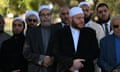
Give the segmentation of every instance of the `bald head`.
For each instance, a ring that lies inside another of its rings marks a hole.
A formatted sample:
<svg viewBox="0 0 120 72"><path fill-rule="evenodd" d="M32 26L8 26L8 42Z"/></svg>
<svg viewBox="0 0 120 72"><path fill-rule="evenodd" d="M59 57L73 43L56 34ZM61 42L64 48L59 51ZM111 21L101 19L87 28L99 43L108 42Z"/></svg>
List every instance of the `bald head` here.
<svg viewBox="0 0 120 72"><path fill-rule="evenodd" d="M69 22L69 7L67 6L63 6L62 8L61 6L60 13L60 17L63 23L65 24L69 24L70 20Z"/></svg>

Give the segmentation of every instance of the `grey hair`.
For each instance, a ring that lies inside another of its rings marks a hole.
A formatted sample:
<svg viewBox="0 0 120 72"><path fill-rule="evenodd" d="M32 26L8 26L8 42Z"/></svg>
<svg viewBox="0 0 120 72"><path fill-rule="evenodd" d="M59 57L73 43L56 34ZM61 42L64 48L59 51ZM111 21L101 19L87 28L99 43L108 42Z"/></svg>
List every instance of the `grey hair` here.
<svg viewBox="0 0 120 72"><path fill-rule="evenodd" d="M112 24L114 20L116 20L120 19L120 16L114 16L111 20L110 25L114 25Z"/></svg>

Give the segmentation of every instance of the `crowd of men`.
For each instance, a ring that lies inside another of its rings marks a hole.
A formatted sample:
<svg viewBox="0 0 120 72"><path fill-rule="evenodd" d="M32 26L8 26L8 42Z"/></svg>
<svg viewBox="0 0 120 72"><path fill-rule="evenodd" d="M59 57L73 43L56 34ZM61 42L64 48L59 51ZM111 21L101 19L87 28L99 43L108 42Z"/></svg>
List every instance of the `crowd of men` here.
<svg viewBox="0 0 120 72"><path fill-rule="evenodd" d="M94 13L91 13L91 7L89 3L85 1L81 2L80 2L78 6L73 6L75 7L70 8L67 5L60 8L59 15L61 19L61 22L54 24L52 24L52 12L51 8L47 5L42 5L38 8L38 12L31 10L25 13L25 20L22 18L18 17L14 18L13 22L12 23L12 30L13 34L14 35L10 36L4 32L4 24L5 26L4 18L1 14L0 17L0 72L120 72L120 20L120 16L116 16L112 18L111 19L110 13L111 13L107 4L105 3L99 3L96 7L96 15L98 16L98 20L94 21L92 17ZM27 28L25 31L25 24L27 24Z"/></svg>

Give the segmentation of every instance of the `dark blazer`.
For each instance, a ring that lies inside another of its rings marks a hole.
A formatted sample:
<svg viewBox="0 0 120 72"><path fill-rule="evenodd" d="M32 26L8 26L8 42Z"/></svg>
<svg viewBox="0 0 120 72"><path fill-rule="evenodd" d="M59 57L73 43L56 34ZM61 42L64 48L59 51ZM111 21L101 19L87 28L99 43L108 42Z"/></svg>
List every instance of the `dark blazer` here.
<svg viewBox="0 0 120 72"><path fill-rule="evenodd" d="M113 69L117 67L116 59L116 55L115 44L115 35L113 34L114 35L110 35L103 38L100 42L100 58L99 56L98 63L101 68L102 68L102 72L111 72L112 70Z"/></svg>
<svg viewBox="0 0 120 72"><path fill-rule="evenodd" d="M35 27L27 31L26 36L26 40L25 41L23 54L26 59L30 62L29 67L29 72L39 72L37 71L43 72L47 72L43 70L45 70L45 67L42 66L43 59L45 55L49 55L50 52L51 54L51 50L47 50L47 51L45 54L43 47L43 42L42 37L41 33L42 35L41 30L41 26L37 27ZM58 28L57 27L59 26L55 25L51 25L51 30L50 28L51 32L51 37L49 38L53 37L52 36ZM48 41L51 42L50 40Z"/></svg>
<svg viewBox="0 0 120 72"><path fill-rule="evenodd" d="M56 33L57 32L65 26L62 26L62 22L58 22L60 23L57 23L53 25L52 26L53 30L54 28L53 32L54 31L52 35L51 36L48 46L47 50L46 55L51 56L53 56L53 40Z"/></svg>
<svg viewBox="0 0 120 72"><path fill-rule="evenodd" d="M78 71L82 72L94 72L94 68L93 61L94 60L97 58L98 54L98 45L96 37L95 32L94 33L91 29L87 28L84 28L80 30L80 34L77 48L77 52L75 54L74 44L71 32L70 27L67 26L63 28L64 29L59 30L55 36L53 49L55 50L53 51L58 63L57 71L60 72L70 72L69 69L72 65L73 59L79 58L84 59L87 61L83 64L86 66L82 69Z"/></svg>

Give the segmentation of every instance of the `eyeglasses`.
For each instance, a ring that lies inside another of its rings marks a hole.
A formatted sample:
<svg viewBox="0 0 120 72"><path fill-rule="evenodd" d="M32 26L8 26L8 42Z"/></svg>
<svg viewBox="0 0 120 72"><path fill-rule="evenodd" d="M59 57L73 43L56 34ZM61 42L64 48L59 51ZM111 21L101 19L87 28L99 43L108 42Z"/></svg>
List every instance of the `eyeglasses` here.
<svg viewBox="0 0 120 72"><path fill-rule="evenodd" d="M48 13L44 14L40 14L40 16L50 16L51 14L52 13Z"/></svg>
<svg viewBox="0 0 120 72"><path fill-rule="evenodd" d="M30 19L29 17L28 21L30 22L34 21L32 22L37 22L37 20L35 19Z"/></svg>
<svg viewBox="0 0 120 72"><path fill-rule="evenodd" d="M119 28L120 25L113 25L113 28Z"/></svg>

